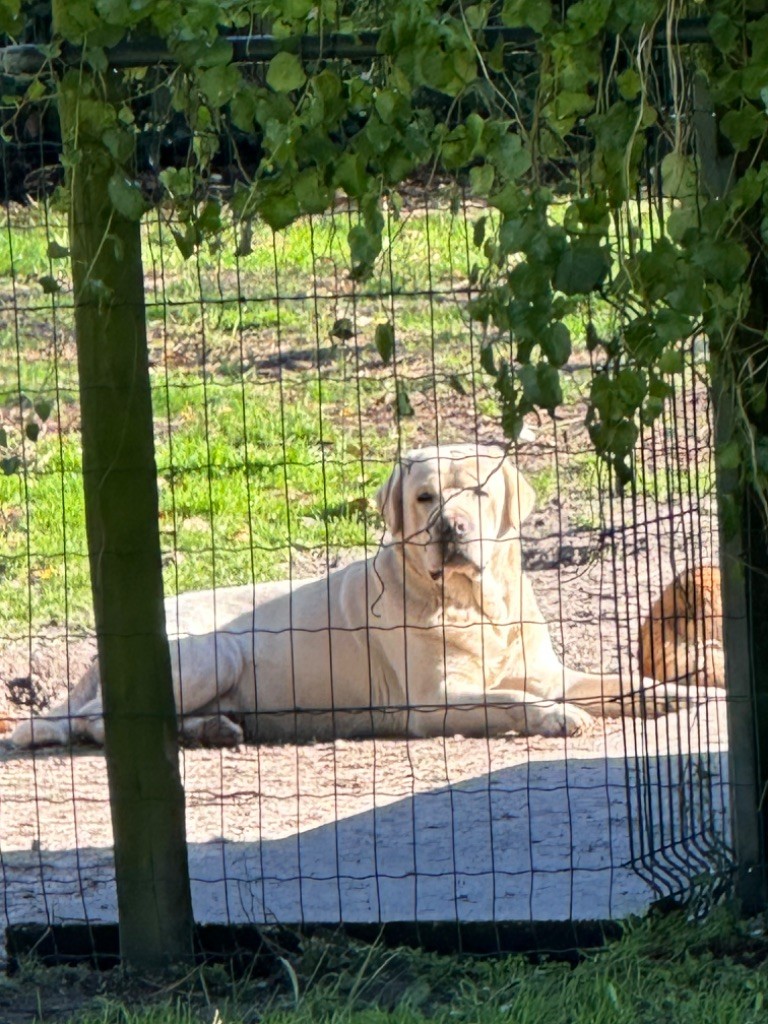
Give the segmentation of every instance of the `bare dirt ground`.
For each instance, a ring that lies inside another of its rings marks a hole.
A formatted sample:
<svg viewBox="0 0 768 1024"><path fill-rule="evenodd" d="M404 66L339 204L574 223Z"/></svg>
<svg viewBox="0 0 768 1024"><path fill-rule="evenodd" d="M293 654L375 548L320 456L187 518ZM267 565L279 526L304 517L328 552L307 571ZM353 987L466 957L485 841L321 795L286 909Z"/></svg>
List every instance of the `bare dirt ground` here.
<svg viewBox="0 0 768 1024"><path fill-rule="evenodd" d="M186 750L183 759L190 841L202 842L222 836L235 840L278 837L419 792L533 760L569 757L625 757L628 751L671 752L699 746L691 731L711 729L711 746L721 749L726 738L723 715L708 720L701 716L673 715L643 729L641 744L636 743L634 723L596 720L591 731L566 741L517 737L491 741L447 740L340 742L303 747L246 748L238 751ZM566 509L554 504L533 513L527 527L525 562L564 663L577 668L622 671L637 682L636 649L640 618L680 563L680 549L674 559L670 522L678 532L686 528L683 515L660 516L637 532L635 519L616 542L598 530L572 526ZM111 842L103 754L85 747L74 751L43 751L32 754L0 750L0 787L4 796L0 809L1 849L104 847ZM7 644L0 657L0 671L6 683L5 710L16 717L48 703L68 678L74 682L93 657L96 645L90 637L65 637L55 629ZM713 557L706 529L697 535L697 543L706 542L705 557ZM638 563L649 576L641 588L636 577Z"/></svg>
<svg viewBox="0 0 768 1024"><path fill-rule="evenodd" d="M565 740L516 737L488 740L369 741L228 750L184 750L182 760L189 844L277 842L411 799L517 769L535 773L537 766L588 763L632 764L647 772L655 756L724 750L726 743L725 707L713 705L648 723L597 720L587 733ZM643 456L669 466L667 495L655 503L639 494L634 500L604 493L597 500L582 480L568 475L569 457L587 451L582 410L574 409L556 425L535 424L535 439L520 446L518 459L525 474L549 467L557 481L556 493L531 515L524 528L524 561L562 661L575 668L621 672L637 684L636 648L641 620L664 585L686 566L716 561L716 528L712 495L690 487L683 471L695 463L708 435L705 398L697 394L689 402L694 422L677 432L668 422L649 434ZM6 915L22 921L27 900L31 919L62 912L40 904L41 877L58 898L64 888L75 915L111 872L111 833L104 756L93 748L22 753L0 748L0 863L6 882ZM7 639L0 654L0 714L14 719L46 706L77 680L94 655L94 638L49 626L32 636ZM459 395L440 411L455 436L497 438L490 422L469 418ZM561 806L553 801L548 849L563 852L565 870L572 866L571 827ZM304 552L297 556L295 576L314 575L326 560ZM392 411L382 406L372 429L386 430ZM77 859L77 874L68 874L59 855ZM424 415L424 442L434 441L434 424ZM610 834L593 844L612 857ZM343 565L355 552L332 552L335 564ZM107 920L115 915L107 897L100 911ZM595 795L605 803L605 785L597 781Z"/></svg>

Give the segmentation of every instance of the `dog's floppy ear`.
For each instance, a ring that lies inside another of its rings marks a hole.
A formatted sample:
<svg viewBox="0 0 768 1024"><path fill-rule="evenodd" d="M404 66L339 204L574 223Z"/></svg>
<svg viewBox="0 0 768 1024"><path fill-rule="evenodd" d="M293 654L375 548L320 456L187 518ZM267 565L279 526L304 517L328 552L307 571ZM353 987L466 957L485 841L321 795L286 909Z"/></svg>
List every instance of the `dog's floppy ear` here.
<svg viewBox="0 0 768 1024"><path fill-rule="evenodd" d="M535 502L535 491L508 455L503 462L503 471L506 487L505 501L501 521L499 536L503 536L512 530L518 531L522 523L534 508Z"/></svg>
<svg viewBox="0 0 768 1024"><path fill-rule="evenodd" d="M403 528L403 472L402 465L398 464L393 470L389 478L378 490L376 494L376 503L390 533L394 536L401 535Z"/></svg>

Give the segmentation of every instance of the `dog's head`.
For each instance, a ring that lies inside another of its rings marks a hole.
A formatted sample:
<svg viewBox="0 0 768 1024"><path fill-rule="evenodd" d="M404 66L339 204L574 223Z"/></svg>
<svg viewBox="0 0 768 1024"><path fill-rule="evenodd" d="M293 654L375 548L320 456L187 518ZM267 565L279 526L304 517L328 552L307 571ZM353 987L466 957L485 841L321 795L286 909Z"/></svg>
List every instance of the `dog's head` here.
<svg viewBox="0 0 768 1024"><path fill-rule="evenodd" d="M477 580L498 553L500 545L518 538L520 525L533 508L534 493L505 451L490 446L463 444L416 449L405 454L377 495L378 504L393 541L404 544L409 561L440 586L456 572Z"/></svg>

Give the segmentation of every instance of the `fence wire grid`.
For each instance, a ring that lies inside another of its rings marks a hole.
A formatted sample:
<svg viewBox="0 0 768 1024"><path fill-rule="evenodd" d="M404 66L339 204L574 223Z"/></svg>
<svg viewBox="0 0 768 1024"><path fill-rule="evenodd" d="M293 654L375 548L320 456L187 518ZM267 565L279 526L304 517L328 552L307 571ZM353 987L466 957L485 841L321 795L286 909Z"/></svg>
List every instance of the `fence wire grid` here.
<svg viewBox="0 0 768 1024"><path fill-rule="evenodd" d="M324 576L377 553L385 534L374 497L403 451L418 447L469 442L503 444L495 392L478 364L483 337L465 312L473 296L473 224L486 210L452 182L413 182L400 210L390 209L378 275L362 285L349 278L346 240L354 211L341 201L331 214L303 219L277 235L258 224L247 239L234 223L220 246L182 258L164 215L148 217L143 229L146 311L149 335L164 577L170 619L183 607L174 595L239 585L249 601L251 583ZM484 923L610 920L643 911L659 898L716 891L731 871L725 702L711 697L689 710L652 719L596 717L590 727L566 739L534 735L341 738L309 743L245 744L233 749L185 747L181 753L195 915L200 924ZM718 681L717 524L711 412L704 340L692 340L673 400L655 427L643 427L637 449L638 491L620 495L594 455L584 424L586 383L601 368L579 343L565 371L565 405L555 419L532 420L509 454L535 492L535 507L522 525L522 559L559 657L569 668L620 674L626 691L641 683L640 633L666 586L701 567L712 567L711 590L690 595L694 664L678 665L678 672L705 687ZM86 672L95 653L79 447L78 385L65 219L47 194L20 206L12 168L6 167L0 310L1 532L0 711L10 727L52 707ZM19 752L6 743L0 753L0 857L5 925L114 922L116 916L109 803L102 751L87 744ZM393 350L382 359L381 324L392 330ZM226 633L226 597L216 619ZM648 218L659 201L648 195Z"/></svg>

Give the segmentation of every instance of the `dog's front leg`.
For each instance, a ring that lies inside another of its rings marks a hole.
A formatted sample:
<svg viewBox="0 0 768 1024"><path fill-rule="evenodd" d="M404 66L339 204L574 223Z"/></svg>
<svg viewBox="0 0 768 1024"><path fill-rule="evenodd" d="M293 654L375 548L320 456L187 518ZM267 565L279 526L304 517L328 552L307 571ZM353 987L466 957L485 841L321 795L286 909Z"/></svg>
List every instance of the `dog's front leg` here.
<svg viewBox="0 0 768 1024"><path fill-rule="evenodd" d="M232 701L227 699L243 674L245 663L245 649L251 644L252 633L232 629L205 634L186 636L170 642L175 705L184 729L184 720L202 711L215 713L233 710Z"/></svg>

